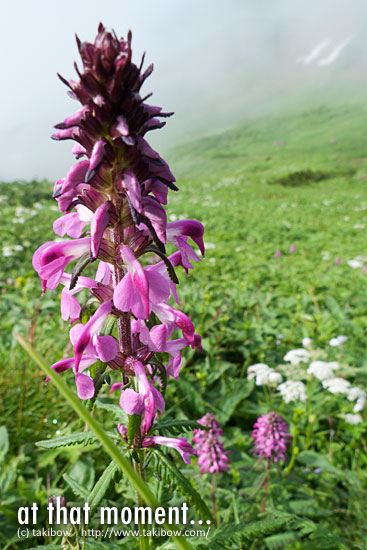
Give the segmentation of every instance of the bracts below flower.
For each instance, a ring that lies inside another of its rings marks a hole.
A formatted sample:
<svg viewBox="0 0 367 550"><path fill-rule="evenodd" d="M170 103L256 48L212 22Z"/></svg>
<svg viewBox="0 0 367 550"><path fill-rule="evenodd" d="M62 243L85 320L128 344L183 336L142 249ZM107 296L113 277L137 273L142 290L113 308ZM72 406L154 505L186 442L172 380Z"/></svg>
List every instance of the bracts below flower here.
<svg viewBox="0 0 367 550"><path fill-rule="evenodd" d="M55 233L66 240L46 243L34 253L33 264L41 279L43 293L62 285L61 302L62 318L71 322L70 337L74 356L56 362L52 367L58 373L73 369L78 394L81 399L95 399L101 385L97 373L120 372L119 380L112 385L111 391L121 389L119 404L128 416L141 419L132 447L144 449L160 445L177 449L187 464L196 452L184 438L177 439L151 435L150 431L158 414L165 410L164 393L169 378L178 378L181 362L181 350L188 346L201 350L201 339L189 317L169 303L171 295L178 305L176 268L193 269L193 262L201 260L190 244L196 245L204 257L203 225L195 220L184 220L168 223L165 208L168 189L176 191L175 179L166 163L146 140L146 133L166 124L159 119L172 115L146 103L139 91L153 67L143 71L131 61L131 32L126 39L119 39L100 24L94 44L76 40L82 61L77 81L60 78L69 88L69 95L81 103L80 109L57 125L52 138L56 140L70 140L74 142L73 153L77 161L63 179L56 181L54 195L62 215L53 224ZM169 257L166 253L166 243L177 248ZM224 456L219 467L226 468ZM124 428L120 425L120 433L124 437ZM72 263L72 272L65 271ZM92 269L95 261L98 265L97 270ZM88 276L81 275L88 268Z"/></svg>

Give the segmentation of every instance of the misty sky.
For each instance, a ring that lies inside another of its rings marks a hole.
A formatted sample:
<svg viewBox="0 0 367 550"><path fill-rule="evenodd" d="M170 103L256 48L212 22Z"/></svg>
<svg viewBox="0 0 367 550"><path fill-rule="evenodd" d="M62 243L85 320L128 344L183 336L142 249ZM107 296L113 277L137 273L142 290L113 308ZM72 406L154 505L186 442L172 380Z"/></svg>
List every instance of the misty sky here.
<svg viewBox="0 0 367 550"><path fill-rule="evenodd" d="M126 36L129 27L133 32L133 61L139 63L142 52L147 50L146 65L154 61L155 71L145 84L144 92L154 91L152 103L174 111L175 115L158 135L148 135L153 145L166 147L171 144L233 125L251 116L265 115L292 95L300 97L306 91L309 96L317 96L327 83L336 82L353 83L353 87L365 87L366 80L360 76L367 53L365 34L367 7L363 0L109 0L103 2L94 0L15 0L2 3L0 10L2 25L0 36L1 78L0 97L1 122L0 131L0 180L43 178L57 179L63 177L73 160L70 142L58 143L49 139L54 125L76 110L78 105L66 96L66 89L56 77L56 72L74 78L73 61L78 59L74 36L75 31L82 40L94 41L99 20L110 28L114 28L118 36Z"/></svg>

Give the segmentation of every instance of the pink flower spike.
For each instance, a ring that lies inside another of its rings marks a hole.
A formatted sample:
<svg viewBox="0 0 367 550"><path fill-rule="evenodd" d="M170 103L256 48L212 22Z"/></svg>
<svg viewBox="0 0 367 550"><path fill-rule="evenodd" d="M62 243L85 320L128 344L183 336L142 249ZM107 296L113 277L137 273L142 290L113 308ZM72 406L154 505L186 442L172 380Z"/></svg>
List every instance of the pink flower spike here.
<svg viewBox="0 0 367 550"><path fill-rule="evenodd" d="M110 202L108 201L98 207L93 216L91 220L91 248L92 258L95 259L97 258L103 234L107 227L109 223L110 217L109 210L110 206Z"/></svg>
<svg viewBox="0 0 367 550"><path fill-rule="evenodd" d="M277 259L282 255L282 251L281 250L277 250L274 254L274 258Z"/></svg>
<svg viewBox="0 0 367 550"><path fill-rule="evenodd" d="M208 430L195 429L192 441L196 446L199 457L197 463L201 468L200 470L200 474L207 472L212 474L215 473L220 473L230 468L229 467L228 451L224 450L223 442L219 440L223 433L218 422L213 414L208 413L198 420L199 424L210 427L210 429Z"/></svg>
<svg viewBox="0 0 367 550"><path fill-rule="evenodd" d="M280 459L285 460L285 455L286 447L290 442L291 436L288 432L288 424L279 415L272 411L267 414L260 416L254 424L254 429L251 436L254 440L254 444L255 448L254 453L260 457L264 457L269 461L278 462Z"/></svg>
<svg viewBox="0 0 367 550"><path fill-rule="evenodd" d="M294 253L296 250L296 245L292 244L289 249L289 253Z"/></svg>
<svg viewBox="0 0 367 550"><path fill-rule="evenodd" d="M341 261L342 261L341 258L337 257L336 259L335 257L334 264L335 265L340 265Z"/></svg>

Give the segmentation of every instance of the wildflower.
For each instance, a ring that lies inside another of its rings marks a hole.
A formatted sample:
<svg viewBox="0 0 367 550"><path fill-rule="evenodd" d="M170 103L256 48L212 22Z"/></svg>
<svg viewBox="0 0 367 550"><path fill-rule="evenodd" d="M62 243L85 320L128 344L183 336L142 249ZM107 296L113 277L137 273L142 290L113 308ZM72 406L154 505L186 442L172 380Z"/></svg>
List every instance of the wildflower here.
<svg viewBox="0 0 367 550"><path fill-rule="evenodd" d="M326 379L322 382L323 387L332 393L336 394L337 393L342 393L347 394L350 387L350 382L344 379L344 378L337 377L334 377Z"/></svg>
<svg viewBox="0 0 367 550"><path fill-rule="evenodd" d="M195 429L192 441L196 445L199 458L198 459L197 463L200 467L200 473L202 474L206 472L211 473L219 473L229 469L228 451L224 451L223 442L220 441L220 437L224 434L218 422L213 414L208 413L198 420L199 424L210 427L210 429L208 430Z"/></svg>
<svg viewBox="0 0 367 550"><path fill-rule="evenodd" d="M362 415L357 414L347 413L343 415L342 415L346 423L353 425L356 425L362 422L363 420L361 416Z"/></svg>
<svg viewBox="0 0 367 550"><path fill-rule="evenodd" d="M306 372L309 374L313 374L317 379L321 380L325 380L333 377L333 371L339 368L339 364L340 363L336 362L312 361Z"/></svg>
<svg viewBox="0 0 367 550"><path fill-rule="evenodd" d="M277 250L274 254L274 259L278 259L282 254L282 251L281 250Z"/></svg>
<svg viewBox="0 0 367 550"><path fill-rule="evenodd" d="M312 346L312 340L308 337L304 337L302 340L302 346L307 348Z"/></svg>
<svg viewBox="0 0 367 550"><path fill-rule="evenodd" d="M340 265L342 260L340 260L342 259L338 257L334 259L334 265Z"/></svg>
<svg viewBox="0 0 367 550"><path fill-rule="evenodd" d="M289 249L289 253L294 253L296 250L296 245L292 244Z"/></svg>
<svg viewBox="0 0 367 550"><path fill-rule="evenodd" d="M291 436L288 432L288 424L279 415L272 411L259 417L255 423L251 436L254 440L254 445L255 447L254 454L258 455L260 458L264 457L269 461L278 462L280 459L285 461L285 455L286 447L290 442Z"/></svg>
<svg viewBox="0 0 367 550"><path fill-rule="evenodd" d="M306 393L306 389L304 383L300 381L289 380L279 385L278 388L284 401L287 403L298 400L305 402L307 398Z"/></svg>
<svg viewBox="0 0 367 550"><path fill-rule="evenodd" d="M273 369L269 367L265 364L260 363L248 367L247 371L248 373L247 378L250 380L256 377L256 381L255 382L257 386L260 386L268 383L273 384L277 384L282 382L282 378L281 374L277 372Z"/></svg>
<svg viewBox="0 0 367 550"><path fill-rule="evenodd" d="M329 345L333 347L335 347L339 346L343 344L347 341L347 337L343 335L336 336L338 337L333 338L329 341Z"/></svg>
<svg viewBox="0 0 367 550"><path fill-rule="evenodd" d="M288 361L293 365L297 365L302 362L304 363L308 362L309 358L310 358L310 354L307 350L300 348L298 349L291 350L282 358L286 361Z"/></svg>
<svg viewBox="0 0 367 550"><path fill-rule="evenodd" d="M351 259L353 260L348 260L347 263L351 268L356 269L361 268L363 265L362 261L361 261L357 259Z"/></svg>
<svg viewBox="0 0 367 550"><path fill-rule="evenodd" d="M140 94L142 85L152 71L152 66L144 70L132 62L131 33L124 39L119 39L100 24L94 44L76 40L82 62L81 70L76 66L78 81L59 78L69 87L69 95L81 103L79 109L56 125L53 140L73 140L72 153L77 160L65 175L54 184L54 197L62 214L53 224L57 239L42 245L33 255L33 265L40 277L43 291L63 285L61 296L61 313L64 320L78 321L82 311L89 314L90 308L97 300L98 306L87 321L74 323L69 335L75 356L57 361L52 367L57 374L72 369L80 399L96 398L100 385L93 380L87 369L98 361L105 364L99 367L103 372L118 371L122 381L112 385L112 390L121 389L119 404L127 415L141 415L141 424L133 443L134 448L164 445L177 449L187 464L196 452L184 438L175 439L148 435L158 412L165 409L164 397L156 387L158 368L166 370L167 377L178 378L181 362L180 351L186 346L201 349L201 337L195 333L194 324L184 312L168 305L171 295L179 305L176 287L178 280L175 269L182 267L186 272L194 267L191 262L201 260L190 243L198 247L203 258L205 251L203 239L204 227L199 221L187 219L168 222L165 210L169 189L177 191L174 177L167 164L146 140L146 134L165 125L161 119L172 115L148 103ZM94 279L82 275L83 269L95 261L98 268ZM176 247L177 251L167 257L165 247L167 242ZM156 353L167 353L167 365L154 358ZM91 295L83 308L83 288ZM175 329L182 331L182 338L173 338ZM119 431L124 438L125 428ZM113 332L114 322L118 329Z"/></svg>

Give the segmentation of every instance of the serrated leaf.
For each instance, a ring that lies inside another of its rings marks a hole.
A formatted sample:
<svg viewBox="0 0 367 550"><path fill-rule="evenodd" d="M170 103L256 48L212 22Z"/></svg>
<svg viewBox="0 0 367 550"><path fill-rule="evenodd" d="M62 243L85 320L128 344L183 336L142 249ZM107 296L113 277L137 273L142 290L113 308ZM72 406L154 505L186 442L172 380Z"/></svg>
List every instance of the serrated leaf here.
<svg viewBox="0 0 367 550"><path fill-rule="evenodd" d="M208 426L204 426L195 421L189 420L165 419L153 425L152 431L156 430L160 431L165 430L175 435L196 429L204 430L208 430L211 428Z"/></svg>
<svg viewBox="0 0 367 550"><path fill-rule="evenodd" d="M127 426L128 420L128 416L121 407L109 401L105 401L105 398L98 398L95 403L96 407L99 408L104 409L110 412L114 415L116 419L123 420L123 421Z"/></svg>
<svg viewBox="0 0 367 550"><path fill-rule="evenodd" d="M175 479L181 488L186 497L189 499L191 503L200 514L201 519L209 520L214 523L214 519L206 504L196 490L191 484L189 480L184 476L171 460L167 456L157 449L154 449L154 452L159 456L160 460L167 468L173 475Z"/></svg>
<svg viewBox="0 0 367 550"><path fill-rule="evenodd" d="M118 468L117 464L113 460L105 470L93 488L87 500L92 510L97 506L104 496L107 491L112 480Z"/></svg>
<svg viewBox="0 0 367 550"><path fill-rule="evenodd" d="M97 440L98 440L97 436L91 432L80 432L67 435L52 439L43 440L36 442L36 446L43 448L50 449L54 448L67 446L84 443L85 444L89 444ZM117 439L116 435L112 432L108 432L109 436Z"/></svg>
<svg viewBox="0 0 367 550"><path fill-rule="evenodd" d="M76 496L81 498L85 501L87 501L88 496L88 492L86 491L82 485L81 485L74 479L67 474L65 474L67 473L63 474L63 478L68 484L71 488L73 492Z"/></svg>
<svg viewBox="0 0 367 550"><path fill-rule="evenodd" d="M128 428L128 435L127 433L128 441L128 445L132 445L134 439L137 432L140 427L142 419L141 415L140 415L132 414L134 415L129 415Z"/></svg>

